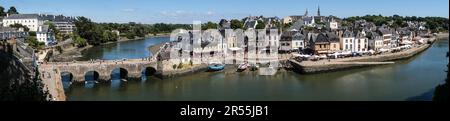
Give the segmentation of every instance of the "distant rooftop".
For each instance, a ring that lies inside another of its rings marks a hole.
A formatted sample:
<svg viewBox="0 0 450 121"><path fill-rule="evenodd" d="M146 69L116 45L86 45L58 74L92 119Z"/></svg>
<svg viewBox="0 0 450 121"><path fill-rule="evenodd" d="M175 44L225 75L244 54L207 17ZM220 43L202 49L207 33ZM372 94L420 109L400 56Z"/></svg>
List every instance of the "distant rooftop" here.
<svg viewBox="0 0 450 121"><path fill-rule="evenodd" d="M5 17L5 19L40 19L39 15L37 14L13 14L11 15L7 16L9 17Z"/></svg>

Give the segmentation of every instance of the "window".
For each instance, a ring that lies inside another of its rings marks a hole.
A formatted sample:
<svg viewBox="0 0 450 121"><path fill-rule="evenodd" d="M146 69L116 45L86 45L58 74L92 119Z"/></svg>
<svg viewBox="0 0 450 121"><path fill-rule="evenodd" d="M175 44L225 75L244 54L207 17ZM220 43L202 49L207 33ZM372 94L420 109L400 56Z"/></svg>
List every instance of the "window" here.
<svg viewBox="0 0 450 121"><path fill-rule="evenodd" d="M352 39L350 39L350 43L352 43Z"/></svg>
<svg viewBox="0 0 450 121"><path fill-rule="evenodd" d="M361 39L358 39L358 43L361 43L360 40Z"/></svg>
<svg viewBox="0 0 450 121"><path fill-rule="evenodd" d="M346 45L345 48L346 51L348 49L348 45Z"/></svg>
<svg viewBox="0 0 450 121"><path fill-rule="evenodd" d="M300 46L303 46L303 42L300 42Z"/></svg>
<svg viewBox="0 0 450 121"><path fill-rule="evenodd" d="M348 41L349 40L345 39L345 42L348 43Z"/></svg>
<svg viewBox="0 0 450 121"><path fill-rule="evenodd" d="M333 44L333 48L336 48L336 44Z"/></svg>

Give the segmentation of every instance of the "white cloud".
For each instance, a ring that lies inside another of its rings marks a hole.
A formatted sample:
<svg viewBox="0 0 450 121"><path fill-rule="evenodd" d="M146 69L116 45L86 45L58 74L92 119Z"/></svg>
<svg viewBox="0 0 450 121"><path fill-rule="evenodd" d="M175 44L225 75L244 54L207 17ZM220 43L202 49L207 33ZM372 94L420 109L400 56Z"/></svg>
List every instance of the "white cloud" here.
<svg viewBox="0 0 450 121"><path fill-rule="evenodd" d="M122 11L127 12L134 12L136 10L131 8L125 8L127 9L122 9Z"/></svg>
<svg viewBox="0 0 450 121"><path fill-rule="evenodd" d="M214 12L210 11L209 11L205 13L207 14L205 15L211 16L215 14Z"/></svg>

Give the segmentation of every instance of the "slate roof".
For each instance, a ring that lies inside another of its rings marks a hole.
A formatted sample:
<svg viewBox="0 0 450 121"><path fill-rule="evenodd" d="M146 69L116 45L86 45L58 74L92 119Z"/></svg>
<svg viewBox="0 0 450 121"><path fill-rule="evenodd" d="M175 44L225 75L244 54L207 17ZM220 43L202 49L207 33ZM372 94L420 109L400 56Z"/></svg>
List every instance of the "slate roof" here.
<svg viewBox="0 0 450 121"><path fill-rule="evenodd" d="M315 43L329 43L330 41L328 37L324 34L323 33L319 33L317 36Z"/></svg>
<svg viewBox="0 0 450 121"><path fill-rule="evenodd" d="M339 37L335 34L330 32L325 33L327 34L327 38L328 37L330 42L339 42L340 41Z"/></svg>
<svg viewBox="0 0 450 121"><path fill-rule="evenodd" d="M14 14L10 15L4 19L41 19L38 14Z"/></svg>
<svg viewBox="0 0 450 121"><path fill-rule="evenodd" d="M299 32L296 32L293 36L293 40L304 40L305 38L305 36Z"/></svg>
<svg viewBox="0 0 450 121"><path fill-rule="evenodd" d="M347 38L350 37L354 37L353 32L349 30L346 30L343 35L343 36Z"/></svg>

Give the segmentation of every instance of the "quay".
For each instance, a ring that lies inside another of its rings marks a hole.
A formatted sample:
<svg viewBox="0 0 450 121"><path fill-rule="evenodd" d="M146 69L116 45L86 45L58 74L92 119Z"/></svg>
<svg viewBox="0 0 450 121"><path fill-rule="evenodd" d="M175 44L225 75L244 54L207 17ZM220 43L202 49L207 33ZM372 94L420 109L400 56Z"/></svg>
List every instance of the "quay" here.
<svg viewBox="0 0 450 121"><path fill-rule="evenodd" d="M430 47L434 42L437 38L430 38L429 41L431 42L422 45L398 52L390 53L385 53L377 55L357 57L342 58L334 59L328 59L316 61L303 61L299 62L298 60L293 59L289 59L294 71L304 74L327 72L336 71L345 69L365 67L371 66L391 64L396 63L391 61L406 59L418 54L424 51Z"/></svg>

